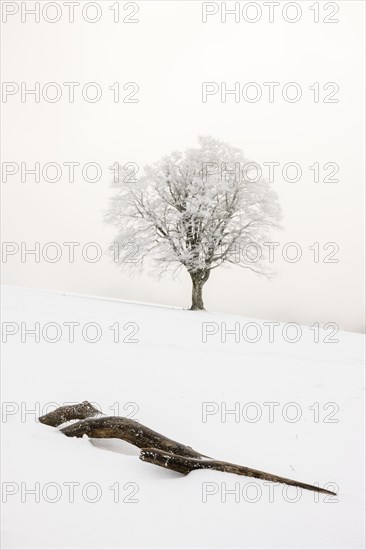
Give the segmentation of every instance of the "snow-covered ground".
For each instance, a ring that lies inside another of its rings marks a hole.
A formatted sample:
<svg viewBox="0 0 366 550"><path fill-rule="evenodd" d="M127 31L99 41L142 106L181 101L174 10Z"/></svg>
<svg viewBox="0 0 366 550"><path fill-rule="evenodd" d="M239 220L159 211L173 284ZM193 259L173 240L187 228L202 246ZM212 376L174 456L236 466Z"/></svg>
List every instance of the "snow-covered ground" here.
<svg viewBox="0 0 366 550"><path fill-rule="evenodd" d="M204 312L192 312L163 307L9 287L3 292L2 433L2 473L3 549L212 549L364 549L363 530L364 399L363 388L363 335L342 332L331 337L332 326L321 332L316 343L316 331L303 326L300 340L290 343L282 335L283 325L274 327L274 342L269 342L269 325L247 325L249 318ZM122 442L67 438L56 429L38 423L35 417L63 403L92 400L107 414L133 415L137 420L208 455L307 482L339 488L337 499L284 486L212 471L196 471L185 477L138 460L138 450ZM221 342L222 329L236 328L248 336L227 335L227 342ZM25 330L36 328L40 333L40 342ZM258 342L250 342L259 326L263 330ZM295 327L288 327L287 339L294 339ZM205 331L211 332L203 343L201 334ZM74 321L74 343L69 334ZM322 340L339 339L337 343Z"/></svg>

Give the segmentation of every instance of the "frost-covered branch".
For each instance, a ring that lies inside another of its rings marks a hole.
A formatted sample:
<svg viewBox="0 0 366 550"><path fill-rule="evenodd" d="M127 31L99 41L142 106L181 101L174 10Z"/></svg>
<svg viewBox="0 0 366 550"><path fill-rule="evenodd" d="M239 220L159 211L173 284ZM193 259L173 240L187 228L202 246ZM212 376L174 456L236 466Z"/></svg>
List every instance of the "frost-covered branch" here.
<svg viewBox="0 0 366 550"><path fill-rule="evenodd" d="M226 262L250 269L256 273L267 275L269 271L263 253L259 259L251 257L247 251L254 247L262 247L264 242L268 241L271 230L279 228L280 210L276 194L262 177L256 181L246 179L245 167L248 162L240 150L209 137L201 137L199 141L199 147L165 156L161 161L145 168L143 177L136 183L125 183L127 173L121 169L119 182L114 184L117 191L111 202L106 219L118 228L117 242L121 244L134 243L139 252L139 262L125 264L121 256L119 264L140 271L145 264L151 272L160 274L171 268L175 270L178 265L183 266L191 276L193 287L193 309L203 309L202 283L208 280L210 271Z"/></svg>

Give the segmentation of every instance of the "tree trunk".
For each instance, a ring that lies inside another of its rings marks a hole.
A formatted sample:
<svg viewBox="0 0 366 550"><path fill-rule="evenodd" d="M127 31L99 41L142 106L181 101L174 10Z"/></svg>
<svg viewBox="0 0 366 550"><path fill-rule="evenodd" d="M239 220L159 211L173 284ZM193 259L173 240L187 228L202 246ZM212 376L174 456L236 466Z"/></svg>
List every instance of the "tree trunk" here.
<svg viewBox="0 0 366 550"><path fill-rule="evenodd" d="M192 301L191 310L205 310L204 306L202 294L203 286L206 282L208 280L210 271L208 270L202 270L194 272L190 272L190 276L192 281Z"/></svg>

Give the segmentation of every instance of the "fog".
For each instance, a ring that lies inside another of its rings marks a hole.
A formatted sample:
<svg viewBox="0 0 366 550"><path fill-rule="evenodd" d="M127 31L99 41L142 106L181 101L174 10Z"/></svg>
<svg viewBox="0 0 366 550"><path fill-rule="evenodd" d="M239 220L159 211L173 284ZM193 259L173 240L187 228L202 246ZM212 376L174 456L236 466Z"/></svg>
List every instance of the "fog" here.
<svg viewBox="0 0 366 550"><path fill-rule="evenodd" d="M276 243L273 267L277 275L270 281L238 267L215 269L203 291L207 309L278 321L295 321L306 325L336 323L344 330L363 331L364 230L363 215L364 194L363 19L363 2L341 2L336 24L315 23L307 2L301 2L302 18L293 24L278 16L272 24L265 15L254 24L228 17L224 24L217 13L203 23L201 2L138 2L137 23L114 23L110 2L104 2L102 19L92 25L76 14L74 23L68 23L65 12L57 23L27 21L22 24L20 14L11 15L3 26L3 81L19 83L19 91L8 95L2 105L3 161L2 207L2 239L8 253L2 258L3 283L181 307L190 306L190 280L183 271L177 280L168 275L157 281L150 278L147 271L135 279L118 269L107 252L115 231L102 221L111 194L112 164L134 162L140 168L173 151L196 145L197 135L210 135L243 149L247 157L267 169L265 163L278 163L273 184L283 209L283 230L271 236ZM103 92L99 102L88 102L81 96L84 84L95 81ZM55 103L43 99L42 88L46 82L58 82L63 96ZM114 102L117 81L123 98L135 90L122 87L129 82L138 83L137 103ZM41 168L51 162L59 164L62 172L59 181L46 181ZM260 89L262 96L256 103L243 98L243 86L251 81L258 84L247 93ZM40 82L40 102L28 95L21 101L21 81L30 89ZM47 261L47 243L57 243L62 255L57 262ZM289 163L299 164L302 174L297 183L290 168L287 180L282 175L283 166ZM300 88L302 96L296 103L283 99L284 85L295 82L298 86L284 89L290 95ZM93 167L83 175L82 166L96 162L101 169L99 181L85 181L94 177ZM218 92L201 99L203 82L217 83ZM93 250L85 244L95 241L104 253L98 261L92 262ZM231 90L238 81L240 94L221 96L222 82ZM33 168L36 162L40 163L40 182L24 170ZM76 82L74 103L69 102L67 82ZM13 163L14 174L4 179L4 163ZM69 259L69 242L77 243L74 262ZM269 88L264 83L275 82L273 103L268 100ZM23 253L39 245L40 257ZM75 179L71 181L68 165L75 161ZM299 261L289 261L300 251ZM323 102L328 96L339 102ZM319 182L315 175L319 163Z"/></svg>

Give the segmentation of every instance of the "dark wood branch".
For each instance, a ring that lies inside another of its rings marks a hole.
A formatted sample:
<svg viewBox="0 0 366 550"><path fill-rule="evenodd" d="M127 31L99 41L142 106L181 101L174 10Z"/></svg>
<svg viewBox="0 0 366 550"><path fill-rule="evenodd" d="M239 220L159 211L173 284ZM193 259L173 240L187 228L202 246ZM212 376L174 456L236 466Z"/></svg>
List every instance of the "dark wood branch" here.
<svg viewBox="0 0 366 550"><path fill-rule="evenodd" d="M213 459L196 451L190 447L173 440L145 426L134 420L123 417L107 416L95 418L95 416L102 413L94 408L87 400L77 405L63 406L39 418L40 422L55 427L67 421L74 420L79 420L59 430L69 437L82 437L86 435L91 438L115 438L123 440L141 449L140 457L142 461L151 463L186 475L190 472L197 469L210 469L285 484L332 495L336 493L319 487L239 465Z"/></svg>
<svg viewBox="0 0 366 550"><path fill-rule="evenodd" d="M202 454L185 445L168 438L161 434L145 426L134 420L122 417L109 416L100 418L91 418L71 424L60 431L69 437L82 437L85 435L92 438L115 438L124 440L139 448L157 448L163 451L169 452L183 456L198 458L203 456Z"/></svg>
<svg viewBox="0 0 366 550"><path fill-rule="evenodd" d="M44 424L51 426L56 427L67 421L92 417L96 415L101 414L101 411L98 411L89 401L85 401L76 405L70 405L62 406L47 414L39 417L39 421Z"/></svg>
<svg viewBox="0 0 366 550"><path fill-rule="evenodd" d="M336 493L319 487L272 474L258 470L235 464L211 459L200 459L176 455L176 454L164 452L158 449L142 449L139 457L142 461L147 462L181 473L185 475L194 470L201 469L207 469L225 472L279 483L285 484L332 495L336 495Z"/></svg>

